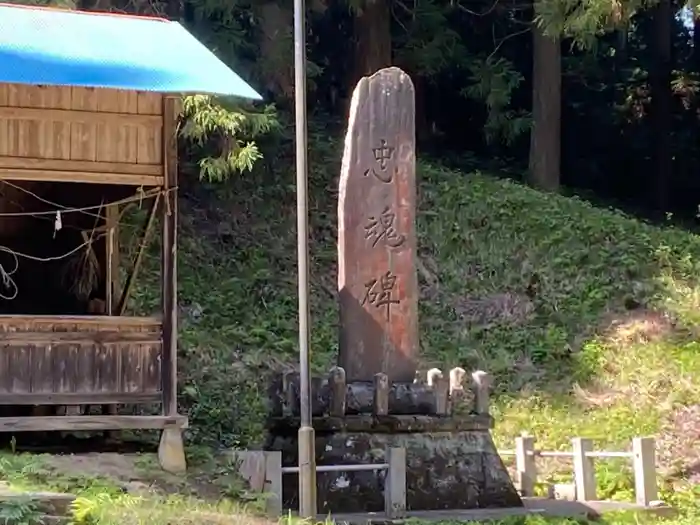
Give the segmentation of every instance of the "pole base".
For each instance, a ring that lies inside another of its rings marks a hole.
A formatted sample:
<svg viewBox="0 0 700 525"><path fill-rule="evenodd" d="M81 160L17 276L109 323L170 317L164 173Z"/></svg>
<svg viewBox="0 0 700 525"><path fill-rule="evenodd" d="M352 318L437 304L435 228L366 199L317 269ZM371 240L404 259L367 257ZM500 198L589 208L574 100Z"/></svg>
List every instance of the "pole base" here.
<svg viewBox="0 0 700 525"><path fill-rule="evenodd" d="M316 471L315 442L315 432L313 427L307 426L299 427L298 436L299 480L299 513L301 518L310 518L315 519L317 515L317 494Z"/></svg>

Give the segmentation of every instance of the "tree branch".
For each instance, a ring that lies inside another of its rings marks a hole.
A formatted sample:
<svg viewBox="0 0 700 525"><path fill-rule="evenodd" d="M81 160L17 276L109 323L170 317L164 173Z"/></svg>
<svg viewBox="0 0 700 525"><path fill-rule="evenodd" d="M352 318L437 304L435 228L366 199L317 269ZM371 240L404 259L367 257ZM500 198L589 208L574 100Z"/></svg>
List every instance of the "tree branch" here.
<svg viewBox="0 0 700 525"><path fill-rule="evenodd" d="M490 60L498 51L503 44L510 39L521 35L526 33L530 31L530 26L528 28L512 33L502 38L495 47L493 51L489 54L486 60ZM495 45L495 38L494 43Z"/></svg>

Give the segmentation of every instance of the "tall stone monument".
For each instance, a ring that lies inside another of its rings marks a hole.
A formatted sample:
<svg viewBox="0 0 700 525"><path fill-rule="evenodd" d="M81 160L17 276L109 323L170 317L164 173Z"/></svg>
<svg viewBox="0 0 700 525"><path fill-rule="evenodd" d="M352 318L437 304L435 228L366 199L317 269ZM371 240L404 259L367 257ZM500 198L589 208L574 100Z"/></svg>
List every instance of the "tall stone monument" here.
<svg viewBox="0 0 700 525"><path fill-rule="evenodd" d="M360 81L353 94L339 186L338 223L338 280L340 315L339 365L346 371L348 381L372 381L376 373L386 373L390 381L414 381L419 344L418 327L418 288L415 264L416 249L415 218L416 209L414 91L410 78L398 68L388 68Z"/></svg>
<svg viewBox="0 0 700 525"><path fill-rule="evenodd" d="M353 94L339 186L338 223L339 362L326 377L312 377L312 409L316 440L317 466L383 462L386 446L406 448L406 497L408 510L433 510L523 506L495 447L490 432L494 422L489 413L488 375L480 371L473 372L470 385L465 385L466 371L458 367L445 374L437 368L417 374L419 359L418 298L415 220L416 208L414 90L410 78L398 68L388 68L360 81ZM319 513L378 511L383 505L384 471L324 472L317 475ZM267 450L282 450L284 466L297 465L297 431L299 427L299 375L292 373L277 378L270 387ZM291 509L298 505L298 481L295 474L283 477L283 503Z"/></svg>

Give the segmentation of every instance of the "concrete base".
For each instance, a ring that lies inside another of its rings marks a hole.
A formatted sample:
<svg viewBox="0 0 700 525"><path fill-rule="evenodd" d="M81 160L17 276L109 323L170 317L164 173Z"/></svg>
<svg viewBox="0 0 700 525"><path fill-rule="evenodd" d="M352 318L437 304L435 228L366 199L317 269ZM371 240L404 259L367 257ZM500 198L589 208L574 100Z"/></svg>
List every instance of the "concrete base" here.
<svg viewBox="0 0 700 525"><path fill-rule="evenodd" d="M186 472L186 461L181 429L177 428L167 428L162 431L158 452L158 457L161 468L167 472L177 474Z"/></svg>
<svg viewBox="0 0 700 525"><path fill-rule="evenodd" d="M408 510L414 511L511 507L522 507L522 502L497 452L488 429L452 432L386 434L382 433L350 432L316 433L316 456L318 465L383 463L386 446L405 447L407 456L406 495ZM335 513L377 512L383 510L384 471L317 473L319 514ZM283 451L283 466L297 465L298 447L296 432L284 435L271 436L267 449ZM296 475L284 475L283 480L283 507L294 510L298 508L298 479Z"/></svg>
<svg viewBox="0 0 700 525"><path fill-rule="evenodd" d="M313 428L308 426L304 426L299 429L297 440L298 446L298 457L302 460L298 463L300 468L299 472L297 485L299 489L298 493L300 502L299 506L300 516L307 519L314 519L317 513L317 477L315 457L315 433Z"/></svg>
<svg viewBox="0 0 700 525"><path fill-rule="evenodd" d="M675 517L678 513L672 508L667 506L657 509L652 509L648 507L641 507L631 503L603 501L583 502L574 502L536 498L523 498L524 507L512 508L471 509L467 510L462 509L441 511L413 511L408 514L407 519L423 522L454 523L470 523L485 522L491 524L495 521L506 521L512 518L530 516L540 516L544 518L566 518L592 520L600 520L606 513L615 512L632 512L667 519ZM333 522L341 525L405 525L406 519L392 520L380 514L361 514L335 514L331 516ZM320 523L327 519L327 515L319 515L317 519ZM524 521L513 521L519 523Z"/></svg>

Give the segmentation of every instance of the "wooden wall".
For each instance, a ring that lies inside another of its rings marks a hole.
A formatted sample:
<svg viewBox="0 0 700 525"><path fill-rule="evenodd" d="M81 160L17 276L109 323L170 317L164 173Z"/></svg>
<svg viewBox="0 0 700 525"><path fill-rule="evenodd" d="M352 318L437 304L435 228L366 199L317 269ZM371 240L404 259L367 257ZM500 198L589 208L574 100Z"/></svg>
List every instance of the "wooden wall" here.
<svg viewBox="0 0 700 525"><path fill-rule="evenodd" d="M37 86L0 83L0 179L64 181L160 186L163 182L163 94L105 89L73 87Z"/></svg>
<svg viewBox="0 0 700 525"><path fill-rule="evenodd" d="M129 317L55 316L0 316L0 404L55 404L160 402L161 398L162 325L158 319Z"/></svg>

